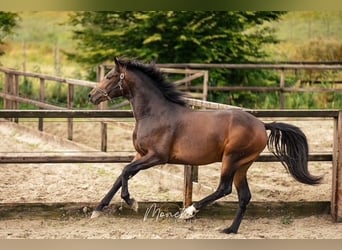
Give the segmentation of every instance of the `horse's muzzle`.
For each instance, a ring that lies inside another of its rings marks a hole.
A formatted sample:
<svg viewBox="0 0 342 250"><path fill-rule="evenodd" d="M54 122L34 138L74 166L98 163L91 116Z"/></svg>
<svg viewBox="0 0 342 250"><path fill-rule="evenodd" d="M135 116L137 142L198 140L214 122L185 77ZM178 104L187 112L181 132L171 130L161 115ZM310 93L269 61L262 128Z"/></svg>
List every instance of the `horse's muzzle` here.
<svg viewBox="0 0 342 250"><path fill-rule="evenodd" d="M98 93L97 93L96 89L94 89L90 92L89 92L88 96L88 100L93 104L96 105L100 103L101 101L101 95Z"/></svg>

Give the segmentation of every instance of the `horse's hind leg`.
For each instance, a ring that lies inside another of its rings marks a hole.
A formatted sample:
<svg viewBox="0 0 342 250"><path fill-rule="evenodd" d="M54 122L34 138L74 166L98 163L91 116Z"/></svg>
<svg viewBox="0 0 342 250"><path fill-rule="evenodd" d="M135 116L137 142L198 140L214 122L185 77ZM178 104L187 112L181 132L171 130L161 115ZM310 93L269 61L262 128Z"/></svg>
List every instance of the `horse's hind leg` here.
<svg viewBox="0 0 342 250"><path fill-rule="evenodd" d="M245 212L251 198L251 193L248 184L247 180L246 175L248 169L251 164L248 164L248 165L244 167L239 169L235 174L234 179L234 184L237 190L239 202L239 207L235 217L231 226L223 230L222 232L229 234L230 233L237 233Z"/></svg>
<svg viewBox="0 0 342 250"><path fill-rule="evenodd" d="M231 164L223 165L220 182L218 189L212 194L208 196L184 210L180 217L182 219L186 219L194 217L199 210L201 208L211 203L216 200L225 196L231 193L232 189L232 185L233 181L238 193L239 203L239 207L237 213L231 226L221 231L228 234L231 233L237 233L245 212L251 198L251 194L249 188L246 176L247 171L253 162L252 160L247 163L241 163L241 161L235 161Z"/></svg>
<svg viewBox="0 0 342 250"><path fill-rule="evenodd" d="M232 185L237 165L233 164L231 164L231 159L229 156L224 158L222 162L222 167L220 181L217 190L213 193L209 195L201 200L193 204L187 208L183 211L180 217L180 219L188 219L194 217L197 212L202 208L218 199L219 199L231 193L232 191Z"/></svg>

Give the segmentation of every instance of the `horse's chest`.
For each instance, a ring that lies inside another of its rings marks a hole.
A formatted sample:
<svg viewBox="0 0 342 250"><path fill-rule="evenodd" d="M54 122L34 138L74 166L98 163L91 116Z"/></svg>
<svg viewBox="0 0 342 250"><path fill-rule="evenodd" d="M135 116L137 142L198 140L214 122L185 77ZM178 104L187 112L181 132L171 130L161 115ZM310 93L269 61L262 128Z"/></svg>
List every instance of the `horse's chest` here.
<svg viewBox="0 0 342 250"><path fill-rule="evenodd" d="M154 149L158 147L163 147L163 145L170 143L170 138L171 140L172 136L171 130L169 126L161 126L157 127L153 126L139 126L141 127L136 127L133 133L133 143L136 150L140 153L144 153L148 151L150 149Z"/></svg>

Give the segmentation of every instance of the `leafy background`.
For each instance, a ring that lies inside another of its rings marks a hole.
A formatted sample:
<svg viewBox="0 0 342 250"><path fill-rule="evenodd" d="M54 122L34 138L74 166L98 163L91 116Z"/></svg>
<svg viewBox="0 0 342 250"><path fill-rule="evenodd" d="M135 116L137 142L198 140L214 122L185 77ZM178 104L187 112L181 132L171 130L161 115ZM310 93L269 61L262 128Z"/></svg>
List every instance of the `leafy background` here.
<svg viewBox="0 0 342 250"><path fill-rule="evenodd" d="M102 63L111 63L114 55L124 56L139 59L147 62L154 61L161 63L193 62L208 63L278 62L291 61L342 61L342 11L247 12L205 11L170 11L87 12L59 12L53 11L31 12L16 12L17 26L0 37L2 42L0 50L6 53L0 57L0 63L7 67L68 77L95 80L95 67ZM214 86L237 85L264 86L277 86L279 81L279 72L268 70L211 70L209 85ZM210 92L209 100L253 108L278 108L279 98L277 93L264 94L260 93L233 92L229 93ZM335 93L300 93L286 95L286 108L342 108L341 94ZM297 86L300 79L321 80L321 85L316 87L331 87L330 80L341 80L341 74L334 72L287 72L286 86ZM51 103L63 103L66 98L66 90L64 86L56 84L48 84L47 97ZM86 94L88 89L76 88L76 107L87 106ZM23 92L30 96L36 94L37 82L27 80L21 86Z"/></svg>

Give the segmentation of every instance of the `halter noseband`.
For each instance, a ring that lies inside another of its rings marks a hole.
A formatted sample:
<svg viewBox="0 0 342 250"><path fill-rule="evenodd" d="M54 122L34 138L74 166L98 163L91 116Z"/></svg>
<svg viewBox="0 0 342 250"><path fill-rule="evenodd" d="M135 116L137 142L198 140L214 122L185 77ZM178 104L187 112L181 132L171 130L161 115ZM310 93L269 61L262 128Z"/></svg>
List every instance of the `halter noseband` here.
<svg viewBox="0 0 342 250"><path fill-rule="evenodd" d="M123 81L125 77L125 73L121 73L119 78L119 82L111 89L108 92L104 89L100 88L96 86L95 85L95 89L99 92L105 97L109 100L107 101L111 101L112 99L109 95L108 93L112 90L117 88L118 87L119 87L122 94L122 95L124 94L123 91L123 86L122 88Z"/></svg>

